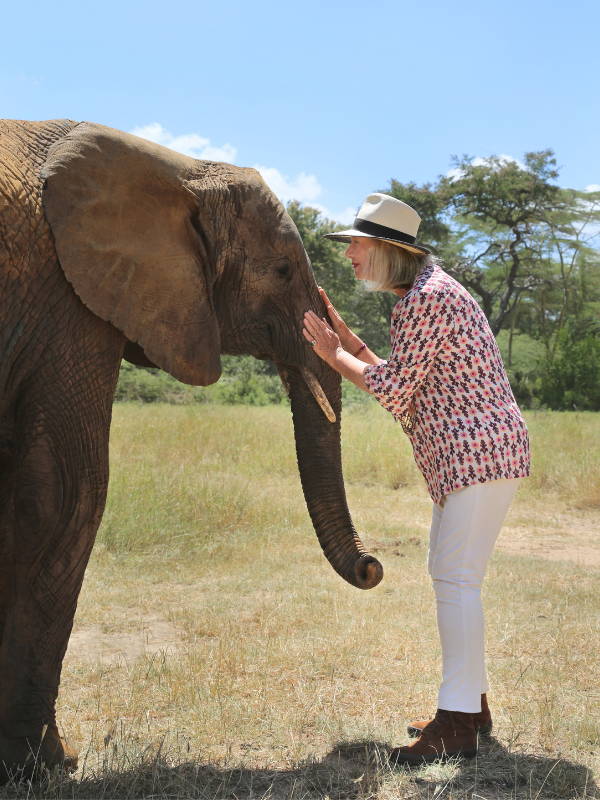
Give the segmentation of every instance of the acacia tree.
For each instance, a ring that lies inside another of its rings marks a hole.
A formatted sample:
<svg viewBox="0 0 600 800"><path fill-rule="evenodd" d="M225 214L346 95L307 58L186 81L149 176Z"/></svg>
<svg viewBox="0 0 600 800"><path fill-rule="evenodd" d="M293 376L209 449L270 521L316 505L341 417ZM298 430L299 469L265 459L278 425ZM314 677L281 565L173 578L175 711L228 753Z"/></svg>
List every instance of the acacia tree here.
<svg viewBox="0 0 600 800"><path fill-rule="evenodd" d="M447 267L466 287L477 295L495 334L507 325L522 295L532 290L546 279L544 266L548 254L545 246L549 232L549 215L559 202L560 189L555 183L558 173L552 150L525 154L523 166L511 160L494 157L486 159L456 159L453 173L440 179L438 190L445 201L445 206L455 238L454 256Z"/></svg>
<svg viewBox="0 0 600 800"><path fill-rule="evenodd" d="M536 290L544 287L558 295L551 298L551 335L561 328L565 315L581 310L582 295L579 287L584 283L584 267L593 263L600 229L600 194L560 188L556 183L558 172L552 150L525 154L523 164L507 158L493 157L486 159L455 159L455 169L435 186L401 185L392 180L389 192L415 205L424 216L421 228L444 256L447 267L479 298L495 332L508 325L521 298L529 299Z"/></svg>
<svg viewBox="0 0 600 800"><path fill-rule="evenodd" d="M584 320L588 318L598 320L600 308L600 255L596 247L600 241L600 192L590 193L567 189L561 189L556 206L548 211L546 219L547 231L548 271L551 275L555 290L555 300L552 307L551 325L546 325L546 331L551 328L549 340L545 341L549 357L554 357L558 340L557 334L562 330L568 319Z"/></svg>

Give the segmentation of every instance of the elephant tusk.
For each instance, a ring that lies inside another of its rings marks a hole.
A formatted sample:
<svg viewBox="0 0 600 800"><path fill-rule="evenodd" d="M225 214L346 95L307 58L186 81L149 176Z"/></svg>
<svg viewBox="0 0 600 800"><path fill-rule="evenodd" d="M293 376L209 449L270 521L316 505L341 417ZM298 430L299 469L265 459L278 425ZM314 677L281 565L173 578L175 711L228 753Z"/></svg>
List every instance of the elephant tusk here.
<svg viewBox="0 0 600 800"><path fill-rule="evenodd" d="M336 421L336 416L320 384L314 374L308 369L304 367L301 369L301 373L308 387L327 419L332 423Z"/></svg>

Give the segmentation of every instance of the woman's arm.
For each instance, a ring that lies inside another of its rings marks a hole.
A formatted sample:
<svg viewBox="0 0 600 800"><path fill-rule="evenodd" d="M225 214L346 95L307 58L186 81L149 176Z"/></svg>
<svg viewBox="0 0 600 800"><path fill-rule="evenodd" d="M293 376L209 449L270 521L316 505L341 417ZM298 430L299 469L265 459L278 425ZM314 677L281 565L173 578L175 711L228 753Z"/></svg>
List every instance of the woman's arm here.
<svg viewBox="0 0 600 800"><path fill-rule="evenodd" d="M308 343L313 346L316 354L324 360L327 364L364 391L368 392L364 379L365 362L348 352L342 347L339 335L312 311L307 311L304 316L304 323L303 334ZM382 363L378 358L376 364Z"/></svg>
<svg viewBox="0 0 600 800"><path fill-rule="evenodd" d="M426 294L417 293L410 296L402 308L402 312L393 319L392 348L389 360L378 365L364 367L363 379L368 390L382 406L399 418L410 408L414 394L425 379L440 351L451 346L451 338L461 314L461 310L455 298L449 293L444 294L431 292Z"/></svg>
<svg viewBox="0 0 600 800"><path fill-rule="evenodd" d="M303 335L314 348L316 353L334 369L361 389L375 396L379 403L398 418L409 409L414 393L425 377L438 353L444 346L456 325L456 305L451 296L441 296L433 293L423 297L416 295L411 298L402 316L395 319L392 352L388 361L380 360L373 353L374 363L365 363L344 349L336 332L312 311L305 312Z"/></svg>
<svg viewBox="0 0 600 800"><path fill-rule="evenodd" d="M325 303L332 327L339 337L341 346L345 351L361 361L368 364L376 365L382 363L382 360L368 348L366 344L355 334L351 330L344 321L331 302L325 290L319 287L319 292L322 298Z"/></svg>
<svg viewBox="0 0 600 800"><path fill-rule="evenodd" d="M373 365L377 365L385 362L374 353L370 350L364 342L361 343L357 352L353 353L354 357L358 359L362 362L366 364Z"/></svg>
<svg viewBox="0 0 600 800"><path fill-rule="evenodd" d="M344 350L340 347L336 351L332 358L327 360L328 364L345 378L349 380L362 390L368 393L370 392L366 385L364 377L365 363Z"/></svg>

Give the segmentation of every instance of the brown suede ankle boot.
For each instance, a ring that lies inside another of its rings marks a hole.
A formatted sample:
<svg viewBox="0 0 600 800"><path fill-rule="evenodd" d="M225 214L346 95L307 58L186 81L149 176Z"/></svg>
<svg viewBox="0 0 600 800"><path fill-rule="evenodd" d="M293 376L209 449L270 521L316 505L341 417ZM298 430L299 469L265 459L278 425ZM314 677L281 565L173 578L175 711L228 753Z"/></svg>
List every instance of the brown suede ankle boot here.
<svg viewBox="0 0 600 800"><path fill-rule="evenodd" d="M483 736L488 735L492 732L493 725L486 694L481 694L481 711L473 714L476 731ZM431 719L427 720L410 722L407 728L408 735L413 738L420 736L426 726L434 720Z"/></svg>
<svg viewBox="0 0 600 800"><path fill-rule="evenodd" d="M439 760L445 761L450 758L457 757L473 758L477 752L477 733L474 722L474 714L438 709L435 718L430 723L426 725L420 737L410 745L393 749L389 756L389 762L391 766L429 763Z"/></svg>

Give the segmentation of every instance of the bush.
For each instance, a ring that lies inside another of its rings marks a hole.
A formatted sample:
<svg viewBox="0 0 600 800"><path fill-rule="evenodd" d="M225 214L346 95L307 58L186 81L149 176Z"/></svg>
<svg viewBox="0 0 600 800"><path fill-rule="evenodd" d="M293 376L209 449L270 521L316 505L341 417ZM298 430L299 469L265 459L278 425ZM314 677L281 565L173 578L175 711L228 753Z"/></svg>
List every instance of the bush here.
<svg viewBox="0 0 600 800"><path fill-rule="evenodd" d="M255 359L249 356L236 357L223 356L223 374L217 383L208 387L193 387L181 383L166 373L158 369L137 367L123 360L115 397L115 401L124 401L149 403L160 402L178 405L194 403L213 403L236 405L264 406L289 402L276 369L272 363ZM370 396L347 381L342 381L342 398L344 406L351 406L376 403Z"/></svg>
<svg viewBox="0 0 600 800"><path fill-rule="evenodd" d="M600 410L600 326L595 320L570 320L558 335L557 344L553 359L544 366L541 375L541 399L546 406L554 410L587 410L596 411Z"/></svg>
<svg viewBox="0 0 600 800"><path fill-rule="evenodd" d="M219 401L228 404L239 404L261 406L280 403L288 399L274 365L269 362L259 361L249 356L236 357L226 356L224 360L223 376L215 387L215 395Z"/></svg>
<svg viewBox="0 0 600 800"><path fill-rule="evenodd" d="M161 370L152 368L138 367L126 361L122 362L120 374L114 400L150 403L155 402L163 402L172 404L203 403L210 402L261 406L280 403L286 400L285 392L275 368L271 363L259 361L249 356L238 357L224 356L222 360L223 374L216 384L206 387L198 387L185 385Z"/></svg>
<svg viewBox="0 0 600 800"><path fill-rule="evenodd" d="M195 401L193 395L195 387L188 387L161 370L135 366L124 360L121 365L119 378L115 395L115 401L131 401L148 403L157 402L177 403Z"/></svg>

